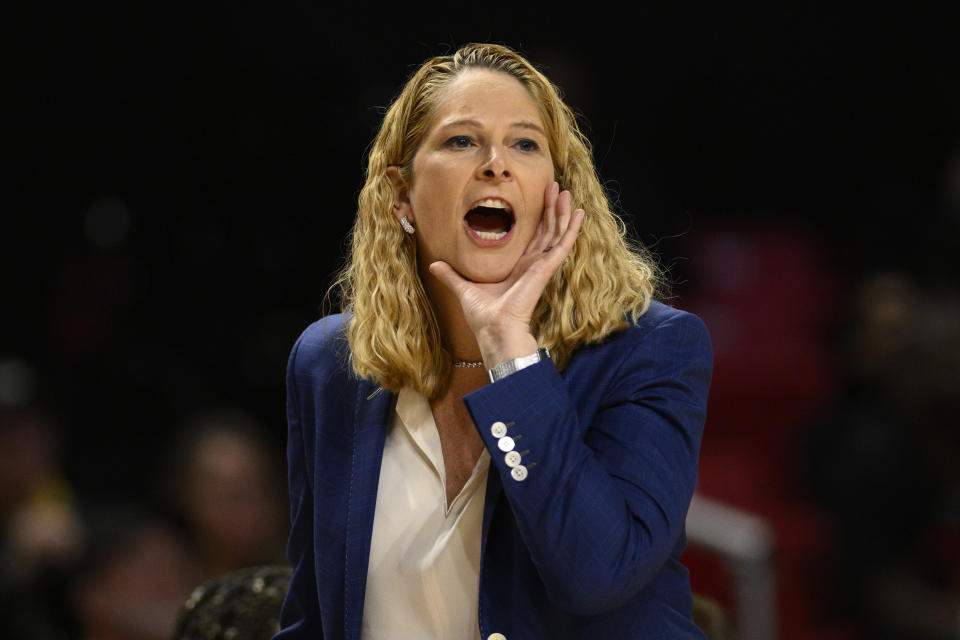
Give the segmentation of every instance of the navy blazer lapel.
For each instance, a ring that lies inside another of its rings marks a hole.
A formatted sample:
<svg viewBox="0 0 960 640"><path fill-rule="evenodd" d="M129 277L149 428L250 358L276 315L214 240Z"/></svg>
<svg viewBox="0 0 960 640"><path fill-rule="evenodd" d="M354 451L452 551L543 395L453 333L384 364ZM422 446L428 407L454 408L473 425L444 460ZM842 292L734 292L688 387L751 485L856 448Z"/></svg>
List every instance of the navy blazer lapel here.
<svg viewBox="0 0 960 640"><path fill-rule="evenodd" d="M353 442L349 490L347 501L348 509L346 527L344 620L346 640L355 640L360 637L365 589L380 469L389 419L389 411L393 406L394 394L380 390L368 381L361 381L358 386L355 401Z"/></svg>

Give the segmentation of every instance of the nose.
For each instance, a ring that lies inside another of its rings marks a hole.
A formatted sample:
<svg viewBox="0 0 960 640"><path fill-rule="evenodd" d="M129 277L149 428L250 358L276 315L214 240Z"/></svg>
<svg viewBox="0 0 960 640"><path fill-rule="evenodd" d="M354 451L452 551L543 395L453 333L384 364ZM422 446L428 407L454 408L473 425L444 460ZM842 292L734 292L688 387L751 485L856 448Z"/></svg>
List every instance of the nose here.
<svg viewBox="0 0 960 640"><path fill-rule="evenodd" d="M509 180L512 176L504 156L501 150L491 147L487 159L478 166L478 178L488 180L492 179L496 181Z"/></svg>

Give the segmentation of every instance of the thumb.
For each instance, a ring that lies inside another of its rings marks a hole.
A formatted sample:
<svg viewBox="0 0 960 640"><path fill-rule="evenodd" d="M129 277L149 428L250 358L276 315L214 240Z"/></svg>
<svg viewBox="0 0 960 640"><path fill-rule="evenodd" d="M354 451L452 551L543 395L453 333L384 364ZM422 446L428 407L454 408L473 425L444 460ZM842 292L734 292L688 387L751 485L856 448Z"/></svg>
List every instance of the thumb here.
<svg viewBox="0 0 960 640"><path fill-rule="evenodd" d="M431 274L453 293L459 295L463 286L468 282L447 263L443 261L438 261L430 264L428 268Z"/></svg>

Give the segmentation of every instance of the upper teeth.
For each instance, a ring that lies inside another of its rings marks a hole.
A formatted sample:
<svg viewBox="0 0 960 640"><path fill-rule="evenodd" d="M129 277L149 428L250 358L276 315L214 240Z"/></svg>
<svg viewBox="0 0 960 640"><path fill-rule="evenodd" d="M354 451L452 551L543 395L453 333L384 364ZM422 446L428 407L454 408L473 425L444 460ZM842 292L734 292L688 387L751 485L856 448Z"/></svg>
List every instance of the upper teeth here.
<svg viewBox="0 0 960 640"><path fill-rule="evenodd" d="M498 199L488 198L480 201L476 203L475 207L483 207L503 209L508 212L512 212L510 206L505 202Z"/></svg>

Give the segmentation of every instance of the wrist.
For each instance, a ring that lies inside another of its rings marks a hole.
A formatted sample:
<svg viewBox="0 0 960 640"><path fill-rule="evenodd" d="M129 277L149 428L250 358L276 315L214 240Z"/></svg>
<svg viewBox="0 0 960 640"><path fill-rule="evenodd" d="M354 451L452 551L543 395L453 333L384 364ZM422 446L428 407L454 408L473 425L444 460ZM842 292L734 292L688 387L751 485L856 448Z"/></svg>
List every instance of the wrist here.
<svg viewBox="0 0 960 640"><path fill-rule="evenodd" d="M514 373L543 360L550 359L550 354L548 349L544 347L531 354L515 358L502 362L488 370L488 376L491 383L494 383Z"/></svg>
<svg viewBox="0 0 960 640"><path fill-rule="evenodd" d="M488 370L503 362L535 353L539 346L535 338L527 328L513 330L490 330L477 334L477 340L485 366Z"/></svg>

